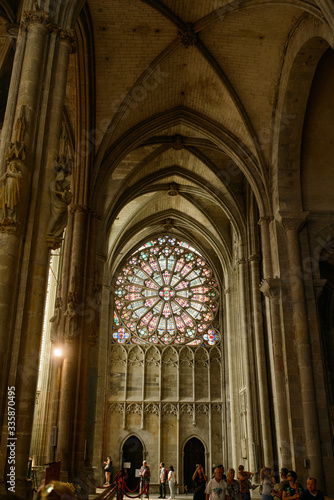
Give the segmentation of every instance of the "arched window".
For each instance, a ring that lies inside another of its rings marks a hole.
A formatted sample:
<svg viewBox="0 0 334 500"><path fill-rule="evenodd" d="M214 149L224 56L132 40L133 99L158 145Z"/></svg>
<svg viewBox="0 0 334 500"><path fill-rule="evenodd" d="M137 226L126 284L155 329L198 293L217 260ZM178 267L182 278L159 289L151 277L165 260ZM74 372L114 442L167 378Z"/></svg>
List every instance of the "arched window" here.
<svg viewBox="0 0 334 500"><path fill-rule="evenodd" d="M113 342L118 343L136 343L145 344L150 343L166 345L171 344L200 344L213 345L219 343L220 337L218 332L214 325L214 321L218 308L218 295L217 284L205 260L198 251L188 244L173 237L165 236L150 241L143 245L130 256L117 278L115 288Z"/></svg>

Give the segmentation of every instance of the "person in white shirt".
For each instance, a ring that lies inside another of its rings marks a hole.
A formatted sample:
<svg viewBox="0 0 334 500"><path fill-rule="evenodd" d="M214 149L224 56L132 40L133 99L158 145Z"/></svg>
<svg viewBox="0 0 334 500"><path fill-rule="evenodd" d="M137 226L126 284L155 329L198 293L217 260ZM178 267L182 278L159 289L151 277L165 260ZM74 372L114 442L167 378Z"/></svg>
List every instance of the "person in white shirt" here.
<svg viewBox="0 0 334 500"><path fill-rule="evenodd" d="M215 476L208 483L206 487L206 500L225 500L226 494L227 484L222 478L222 469L217 467L215 470Z"/></svg>
<svg viewBox="0 0 334 500"><path fill-rule="evenodd" d="M169 499L175 499L175 484L176 478L174 470L174 467L171 465L170 464L168 476L169 485L170 495Z"/></svg>

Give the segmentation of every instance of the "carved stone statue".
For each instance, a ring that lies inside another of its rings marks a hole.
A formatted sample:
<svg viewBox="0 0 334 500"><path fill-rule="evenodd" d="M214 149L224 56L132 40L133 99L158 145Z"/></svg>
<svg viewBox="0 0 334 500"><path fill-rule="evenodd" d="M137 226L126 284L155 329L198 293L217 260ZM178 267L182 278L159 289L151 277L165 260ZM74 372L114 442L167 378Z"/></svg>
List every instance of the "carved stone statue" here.
<svg viewBox="0 0 334 500"><path fill-rule="evenodd" d="M62 301L60 297L57 297L55 303L55 307L53 316L50 319L51 324L50 339L52 343L54 343L58 341L58 328L60 320L60 316L62 304Z"/></svg>
<svg viewBox="0 0 334 500"><path fill-rule="evenodd" d="M16 221L16 207L20 201L20 197L22 188L22 175L18 167L18 162L13 160L9 164L5 173L0 180L2 185L0 195L0 206L2 213L1 221L2 220L8 219Z"/></svg>
<svg viewBox="0 0 334 500"><path fill-rule="evenodd" d="M54 180L50 184L51 211L51 215L48 226L47 233L47 238L51 240L57 240L61 238L63 231L67 224L68 212L67 208L70 203L72 198L72 194L70 190L70 182L63 170L59 170Z"/></svg>
<svg viewBox="0 0 334 500"><path fill-rule="evenodd" d="M64 314L65 322L65 333L64 337L65 341L69 342L73 342L78 333L77 328L77 321L76 319L77 313L75 309L75 303L71 301L68 304L68 305L67 309Z"/></svg>

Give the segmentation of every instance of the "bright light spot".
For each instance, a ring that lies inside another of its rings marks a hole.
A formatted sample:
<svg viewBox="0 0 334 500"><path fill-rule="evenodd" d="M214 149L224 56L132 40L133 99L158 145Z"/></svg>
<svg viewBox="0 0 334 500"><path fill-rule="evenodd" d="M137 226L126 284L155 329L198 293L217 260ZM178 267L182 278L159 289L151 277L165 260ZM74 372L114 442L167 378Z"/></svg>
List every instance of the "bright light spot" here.
<svg viewBox="0 0 334 500"><path fill-rule="evenodd" d="M62 356L63 352L61 348L55 348L54 350L54 354L57 358L58 357Z"/></svg>

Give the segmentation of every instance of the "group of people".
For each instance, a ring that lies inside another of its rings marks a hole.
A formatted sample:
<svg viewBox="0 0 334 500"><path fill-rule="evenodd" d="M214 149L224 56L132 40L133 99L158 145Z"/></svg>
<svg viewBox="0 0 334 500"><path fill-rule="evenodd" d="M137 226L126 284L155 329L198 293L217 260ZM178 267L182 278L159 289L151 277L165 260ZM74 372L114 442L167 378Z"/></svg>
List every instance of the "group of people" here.
<svg viewBox="0 0 334 500"><path fill-rule="evenodd" d="M195 484L193 500L224 500L227 496L229 500L250 500L250 489L254 486L249 482L253 475L253 473L244 470L244 466L240 465L236 481L235 476L235 470L232 468L229 469L226 477L223 465L219 465L215 468L213 477L208 481L207 475L205 473L202 465L198 464L192 478Z"/></svg>
<svg viewBox="0 0 334 500"><path fill-rule="evenodd" d="M251 483L253 473L244 470L244 468L241 464L238 469L237 479L235 479L235 471L233 468L229 469L226 476L224 473L224 468L222 464L215 468L214 475L209 481L205 473L201 464L198 464L193 475L193 480L195 483L195 488L193 500L251 500L250 491L260 486ZM260 490L261 496L261 500L324 500L324 496L322 492L317 489L317 480L313 477L307 478L307 489L304 491L303 487L297 481L297 475L295 471L282 468L280 473L281 477L281 481L276 483L273 469L265 467L260 471L261 481Z"/></svg>
<svg viewBox="0 0 334 500"><path fill-rule="evenodd" d="M272 496L276 500L324 500L324 494L319 490L317 490L317 479L313 477L307 477L307 487L306 491L301 484L297 480L297 475L295 471L284 468L281 469L280 474L281 482L276 482L273 469L266 467L261 470L260 477L261 475L261 500L272 500Z"/></svg>

